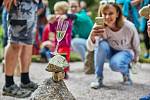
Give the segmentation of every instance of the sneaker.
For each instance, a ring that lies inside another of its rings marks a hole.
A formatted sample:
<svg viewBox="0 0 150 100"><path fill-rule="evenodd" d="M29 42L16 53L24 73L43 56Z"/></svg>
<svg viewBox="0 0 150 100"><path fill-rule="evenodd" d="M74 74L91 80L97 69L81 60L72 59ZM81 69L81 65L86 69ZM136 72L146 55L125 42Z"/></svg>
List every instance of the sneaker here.
<svg viewBox="0 0 150 100"><path fill-rule="evenodd" d="M132 85L133 84L131 79L130 79L129 75L123 75L123 84L126 85Z"/></svg>
<svg viewBox="0 0 150 100"><path fill-rule="evenodd" d="M103 82L101 78L96 78L96 80L90 84L90 87L94 89L97 89L103 86Z"/></svg>
<svg viewBox="0 0 150 100"><path fill-rule="evenodd" d="M12 85L8 87L4 86L3 88L3 92L2 95L6 96L10 96L18 98L25 98L30 96L31 95L31 91L28 91L24 89L19 88L15 83L14 85Z"/></svg>
<svg viewBox="0 0 150 100"><path fill-rule="evenodd" d="M150 100L150 93L149 95L143 96L138 100Z"/></svg>
<svg viewBox="0 0 150 100"><path fill-rule="evenodd" d="M38 88L38 87L37 83L35 83L31 81L29 82L31 83L25 84L21 83L20 86L21 88L29 90L33 92Z"/></svg>

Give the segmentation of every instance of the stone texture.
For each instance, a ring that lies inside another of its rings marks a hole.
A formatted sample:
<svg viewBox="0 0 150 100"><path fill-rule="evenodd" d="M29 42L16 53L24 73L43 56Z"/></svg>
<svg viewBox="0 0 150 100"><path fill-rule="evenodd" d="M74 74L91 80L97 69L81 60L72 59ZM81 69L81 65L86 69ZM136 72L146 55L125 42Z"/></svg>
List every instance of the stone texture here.
<svg viewBox="0 0 150 100"><path fill-rule="evenodd" d="M121 81L122 83L122 78L121 74L113 71L109 68L108 63L105 63L104 66L104 84L106 87L96 90L90 88L90 84L95 78L94 74L92 74L88 75L83 72L84 68L83 70L84 63L82 62L71 62L70 65L69 79L65 80L64 81L67 87L71 93L72 93L76 100L139 100L140 97L146 95L150 93L150 63L148 64L142 64L141 68L136 75L131 73L131 78L133 82L133 86L125 86L120 83ZM52 73L45 71L45 67L47 66L47 63L31 63L30 76L32 81L33 81L39 84L43 83L43 80L48 79L52 76ZM0 100L30 100L30 98L26 98L22 99L18 98L14 98L9 96L3 96L2 93L2 88L4 84L5 77L5 74L0 73ZM16 75L14 78L16 83L19 85L20 83L20 77L16 77ZM2 67L2 64L0 64L0 67Z"/></svg>
<svg viewBox="0 0 150 100"><path fill-rule="evenodd" d="M94 66L94 51L88 51L86 55L84 66L84 70L85 74L94 74L95 71Z"/></svg>
<svg viewBox="0 0 150 100"><path fill-rule="evenodd" d="M38 88L32 95L31 98L31 100L75 100L75 99L68 89L67 88L64 82L64 81L55 82L50 78L51 79L46 79Z"/></svg>

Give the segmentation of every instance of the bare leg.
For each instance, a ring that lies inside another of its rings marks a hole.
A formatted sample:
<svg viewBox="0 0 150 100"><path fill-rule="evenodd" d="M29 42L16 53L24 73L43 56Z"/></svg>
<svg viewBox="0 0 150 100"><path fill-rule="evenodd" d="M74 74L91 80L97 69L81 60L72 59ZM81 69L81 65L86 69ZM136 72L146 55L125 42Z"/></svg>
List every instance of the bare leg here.
<svg viewBox="0 0 150 100"><path fill-rule="evenodd" d="M20 50L22 46L18 44L15 44L11 43L7 45L6 49L6 53L4 59L5 57L5 74L9 76L12 76L14 73L14 71L18 61L19 50Z"/></svg>
<svg viewBox="0 0 150 100"><path fill-rule="evenodd" d="M24 45L21 52L20 57L20 58L21 72L24 73L30 72L29 71L29 67L31 63L32 51L32 45Z"/></svg>

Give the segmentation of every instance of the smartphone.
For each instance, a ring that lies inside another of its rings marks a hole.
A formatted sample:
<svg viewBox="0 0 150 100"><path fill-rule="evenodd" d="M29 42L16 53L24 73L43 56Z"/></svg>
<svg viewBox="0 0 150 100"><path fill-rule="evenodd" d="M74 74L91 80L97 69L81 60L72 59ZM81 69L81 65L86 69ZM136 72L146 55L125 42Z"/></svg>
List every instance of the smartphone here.
<svg viewBox="0 0 150 100"><path fill-rule="evenodd" d="M95 19L95 23L98 25L100 25L104 26L104 18L102 17L96 17Z"/></svg>

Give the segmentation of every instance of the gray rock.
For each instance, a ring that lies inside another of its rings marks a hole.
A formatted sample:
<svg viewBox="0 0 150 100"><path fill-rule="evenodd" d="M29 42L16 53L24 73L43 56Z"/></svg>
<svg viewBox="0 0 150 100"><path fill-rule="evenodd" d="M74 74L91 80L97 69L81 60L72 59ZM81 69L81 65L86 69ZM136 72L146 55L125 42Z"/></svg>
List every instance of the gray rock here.
<svg viewBox="0 0 150 100"><path fill-rule="evenodd" d="M46 79L38 88L32 95L30 100L75 100L74 96L72 94L67 88L63 80L58 82L54 82L50 77L50 79Z"/></svg>

